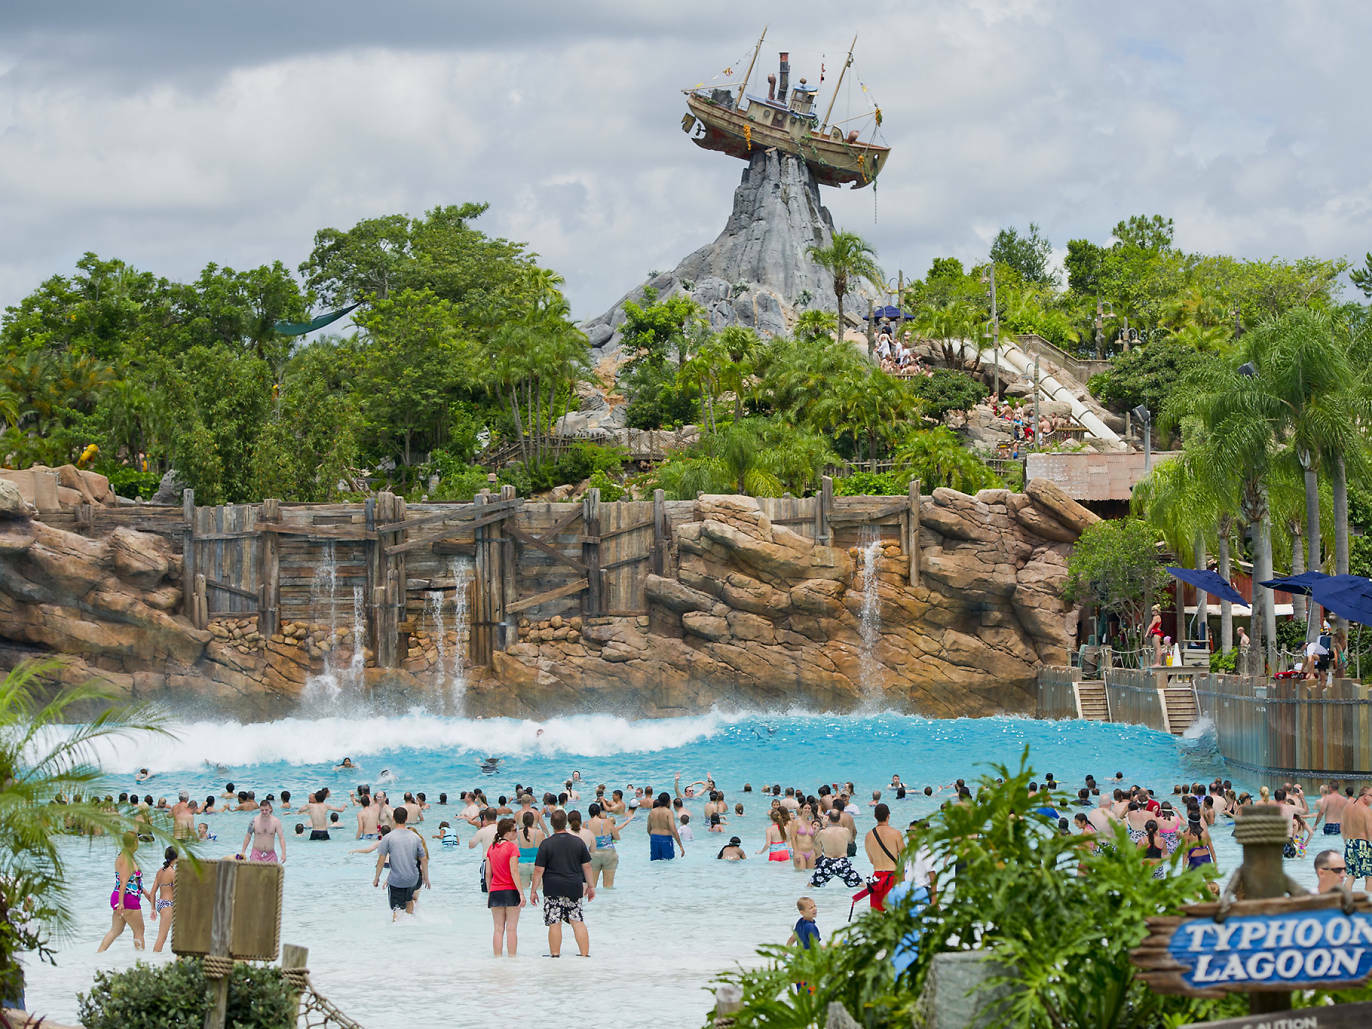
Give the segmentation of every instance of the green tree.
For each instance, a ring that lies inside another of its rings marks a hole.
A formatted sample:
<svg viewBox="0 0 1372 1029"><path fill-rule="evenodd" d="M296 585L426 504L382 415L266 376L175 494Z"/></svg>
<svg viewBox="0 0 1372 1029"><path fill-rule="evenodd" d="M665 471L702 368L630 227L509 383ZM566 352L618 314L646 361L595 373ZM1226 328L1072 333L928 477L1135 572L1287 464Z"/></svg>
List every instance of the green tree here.
<svg viewBox="0 0 1372 1029"><path fill-rule="evenodd" d="M807 255L817 264L829 272L837 299L838 336L841 342L846 330L844 319L844 298L857 280L863 280L878 288L882 286L884 277L877 263L874 249L857 234L844 231L833 233L830 245L826 247L812 246L807 249Z"/></svg>
<svg viewBox="0 0 1372 1029"><path fill-rule="evenodd" d="M755 496L779 496L784 490L800 495L814 490L826 466L840 460L823 437L773 420L752 418L729 424L679 455L674 455L655 470L654 482L674 499L694 499L698 493L738 493Z"/></svg>
<svg viewBox="0 0 1372 1029"><path fill-rule="evenodd" d="M923 411L929 416L943 421L952 412L965 412L985 399L990 391L979 379L959 370L949 369L932 369L929 375L912 377L903 384L912 394L923 402Z"/></svg>
<svg viewBox="0 0 1372 1029"><path fill-rule="evenodd" d="M993 470L962 444L955 434L944 426L911 432L897 447L895 455L895 472L908 481L917 477L930 490L942 486L972 495L982 489L1002 487L1002 483Z"/></svg>
<svg viewBox="0 0 1372 1029"><path fill-rule="evenodd" d="M1141 639L1146 599L1162 588L1169 578L1158 559L1157 546L1159 535L1153 527L1138 519L1098 521L1087 527L1080 536L1068 560L1068 574L1062 595L1069 603L1089 605L1118 615L1126 636L1138 643Z"/></svg>
<svg viewBox="0 0 1372 1029"><path fill-rule="evenodd" d="M0 910L21 915L0 920L0 997L17 997L23 985L20 955L37 954L40 960L54 961L53 941L72 930L73 895L67 862L72 853L60 843L64 834L118 836L135 828L130 817L102 804L91 792L103 781L103 773L94 763L95 746L112 738L165 734L164 722L144 706L111 706L111 696L92 684L55 688L47 680L57 667L53 664L24 663L0 680ZM157 822L139 832L152 831L164 845L170 841L169 827ZM96 705L104 710L91 719L80 714ZM45 702L39 698L46 692L53 698Z"/></svg>
<svg viewBox="0 0 1372 1029"><path fill-rule="evenodd" d="M1372 298L1372 252L1367 252L1363 267L1353 269L1349 272L1350 280L1365 296Z"/></svg>
<svg viewBox="0 0 1372 1029"><path fill-rule="evenodd" d="M1114 358L1108 371L1092 376L1088 384L1089 391L1102 403L1117 411L1127 411L1141 404L1157 415L1182 379L1203 368L1216 367L1221 364L1217 357L1200 353L1190 347L1174 341L1163 340L1133 349Z"/></svg>
<svg viewBox="0 0 1372 1029"><path fill-rule="evenodd" d="M1038 224L1030 222L1026 233L1021 235L1015 227L1002 228L997 234L990 248L990 259L1000 265L1005 265L1012 269L1027 283L1050 287L1056 285L1057 276L1048 266L1052 251L1052 242L1041 236Z"/></svg>

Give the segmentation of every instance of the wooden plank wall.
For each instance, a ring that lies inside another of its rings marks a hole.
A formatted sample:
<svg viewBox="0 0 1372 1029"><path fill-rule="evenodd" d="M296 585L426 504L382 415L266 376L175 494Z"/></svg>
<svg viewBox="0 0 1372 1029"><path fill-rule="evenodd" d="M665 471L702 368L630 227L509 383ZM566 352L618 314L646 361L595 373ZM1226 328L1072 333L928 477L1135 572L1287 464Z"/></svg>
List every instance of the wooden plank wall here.
<svg viewBox="0 0 1372 1029"><path fill-rule="evenodd" d="M1297 680L1256 680L1245 676L1212 674L1197 677L1197 697L1201 715L1214 722L1221 754L1228 760L1245 767L1303 776L1315 774L1364 779L1372 777L1372 700L1367 687L1355 681L1342 679L1315 693Z"/></svg>
<svg viewBox="0 0 1372 1029"><path fill-rule="evenodd" d="M403 661L407 634L434 629L429 594L441 593L445 625L462 589L469 617L472 659L482 662L513 642L519 619L542 620L555 616L641 615L647 612L644 581L650 573L674 576L679 559L672 546L676 528L700 518L697 501L666 501L659 491L652 500L600 503L597 490L575 504L519 501L508 486L498 496L485 494L472 503L407 505L387 492L359 504L284 504L274 500L252 505L196 506L189 490L181 507L82 508L49 516L49 522L97 536L123 525L163 535L186 554L185 611L194 620L260 613L268 632L289 621L351 626L359 602L366 621L368 644L381 664ZM906 541L918 532L918 490L908 497L835 497L827 477L818 497L760 498L760 508L777 526L842 547L858 543L865 523L875 525L883 540Z"/></svg>
<svg viewBox="0 0 1372 1029"><path fill-rule="evenodd" d="M1154 679L1146 671L1139 669L1110 668L1105 670L1104 676L1110 712L1114 721L1140 725L1161 731L1166 731L1161 701Z"/></svg>
<svg viewBox="0 0 1372 1029"><path fill-rule="evenodd" d="M1038 674L1038 693L1036 707L1036 717L1046 719L1073 719L1077 717L1075 686L1080 677L1080 668L1042 667Z"/></svg>
<svg viewBox="0 0 1372 1029"><path fill-rule="evenodd" d="M245 505L198 507L195 512L194 540L196 573L205 577L208 617L234 617L257 613L259 608L262 537L256 529L261 505Z"/></svg>

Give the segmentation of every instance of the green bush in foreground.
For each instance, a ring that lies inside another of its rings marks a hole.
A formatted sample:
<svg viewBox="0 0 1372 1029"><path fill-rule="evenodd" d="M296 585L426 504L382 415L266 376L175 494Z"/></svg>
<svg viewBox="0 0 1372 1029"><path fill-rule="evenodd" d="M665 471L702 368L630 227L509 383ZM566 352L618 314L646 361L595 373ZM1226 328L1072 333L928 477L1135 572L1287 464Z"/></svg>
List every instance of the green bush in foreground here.
<svg viewBox="0 0 1372 1029"><path fill-rule="evenodd" d="M866 913L834 932L833 896L820 894L820 928L832 934L826 947L811 949L763 947L764 966L725 973L716 981L737 983L744 991L744 1008L736 1023L740 1027L820 1026L827 1004L838 1000L865 1026L909 1025L935 953L977 949L1013 970L1008 982L1015 994L1000 1014L999 1025L1043 1029L1179 1025L1228 1012L1241 1001L1205 1001L1153 994L1135 976L1127 955L1145 937L1147 916L1170 914L1208 894L1201 874L1188 870L1157 881L1122 828L1112 848L1086 851L1082 837L1058 834L1056 819L1037 813L1047 800L1027 793L1032 774L1023 761L1017 773L997 766L998 780L983 776L974 799L964 804L951 803L935 814L917 839L933 854L937 868L961 867L951 888L940 882L938 904L916 911L907 902L882 914ZM918 956L898 977L889 957L913 933L918 933Z"/></svg>
<svg viewBox="0 0 1372 1029"><path fill-rule="evenodd" d="M97 971L89 994L78 994L79 1018L86 1029L202 1029L207 1011L206 980L200 961L184 958L158 967L141 962L124 971ZM238 963L234 968L228 990L227 1025L235 1029L292 1029L296 1021L298 1001L277 967Z"/></svg>

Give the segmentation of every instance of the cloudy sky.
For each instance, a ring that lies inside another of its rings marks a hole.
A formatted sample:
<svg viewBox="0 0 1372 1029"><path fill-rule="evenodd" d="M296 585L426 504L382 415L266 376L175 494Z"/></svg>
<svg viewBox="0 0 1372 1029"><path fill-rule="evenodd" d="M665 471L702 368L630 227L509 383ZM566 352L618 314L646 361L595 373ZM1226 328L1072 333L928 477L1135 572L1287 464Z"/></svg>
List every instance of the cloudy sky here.
<svg viewBox="0 0 1372 1029"><path fill-rule="evenodd" d="M877 190L823 190L837 224L869 238L887 271L922 274L937 254L980 259L999 226L1037 222L1059 249L1074 236L1103 240L1116 220L1133 212L1174 216L1180 246L1252 256L1360 256L1372 246L1365 46L1372 37L1372 5L1352 1L1179 3L881 0L864 4L614 0L471 2L464 0L194 3L6 0L0 12L0 301L8 305L89 249L174 278L192 277L207 261L243 268L278 259L295 268L308 254L317 228L470 200L490 201L485 231L525 241L565 277L576 316L595 316L653 268L667 268L724 227L742 162L694 148L680 130L681 92L747 56L764 22L770 23L758 78L789 48L793 79L828 65L827 88L854 32L859 32L856 70L885 113L884 135L894 150Z"/></svg>

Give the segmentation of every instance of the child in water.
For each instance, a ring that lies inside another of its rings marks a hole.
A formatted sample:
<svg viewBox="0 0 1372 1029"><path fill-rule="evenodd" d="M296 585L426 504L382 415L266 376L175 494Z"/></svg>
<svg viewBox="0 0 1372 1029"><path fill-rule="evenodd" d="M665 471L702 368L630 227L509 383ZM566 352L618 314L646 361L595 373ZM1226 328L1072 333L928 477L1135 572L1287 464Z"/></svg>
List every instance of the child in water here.
<svg viewBox="0 0 1372 1029"><path fill-rule="evenodd" d="M821 939L815 920L817 913L817 905L811 897L800 897L796 903L796 907L800 915L787 942L787 947L799 942L804 949L811 949L812 943L816 946L821 945Z"/></svg>

